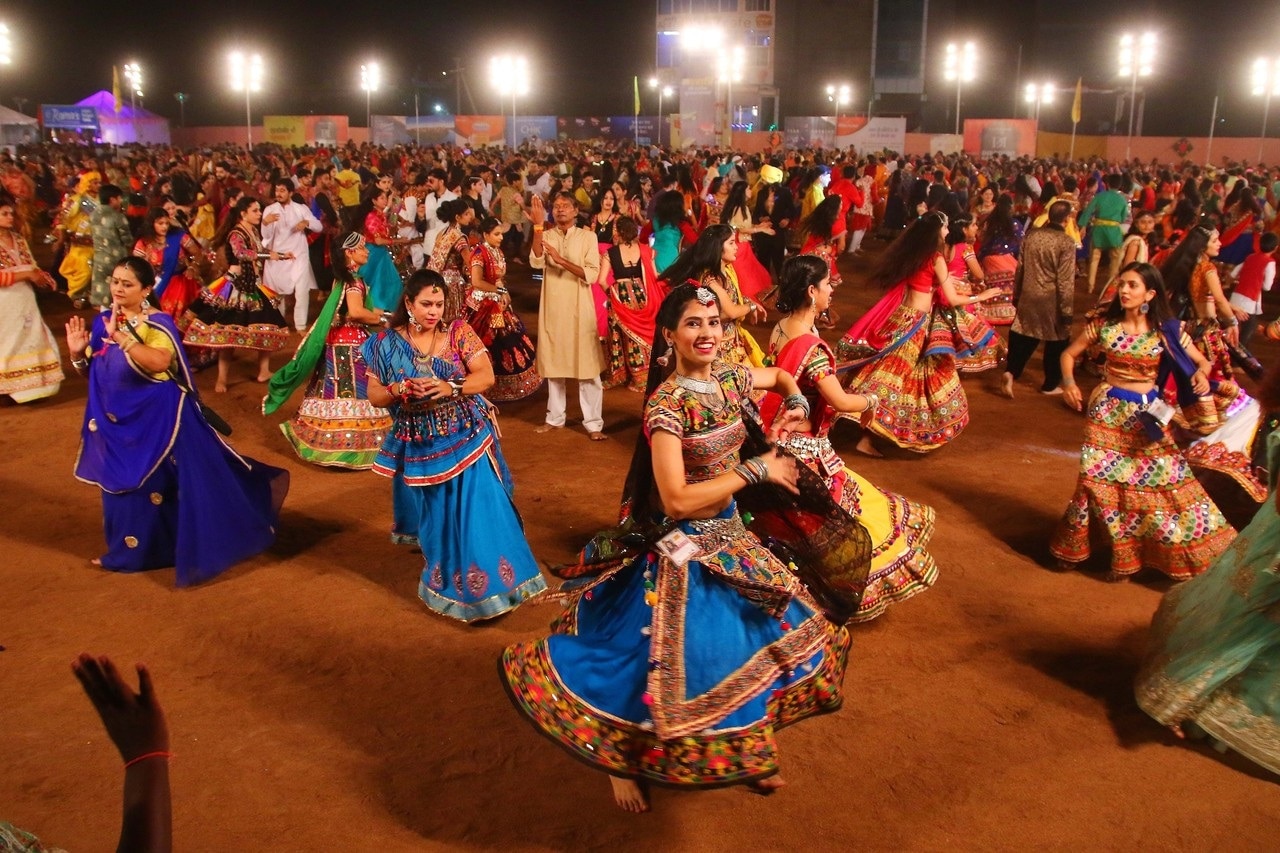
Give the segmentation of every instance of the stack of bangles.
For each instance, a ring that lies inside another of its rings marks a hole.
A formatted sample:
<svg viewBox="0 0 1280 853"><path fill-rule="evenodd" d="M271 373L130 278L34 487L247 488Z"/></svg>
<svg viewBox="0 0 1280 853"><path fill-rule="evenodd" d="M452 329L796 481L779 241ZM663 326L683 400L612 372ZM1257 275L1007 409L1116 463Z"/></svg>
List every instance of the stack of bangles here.
<svg viewBox="0 0 1280 853"><path fill-rule="evenodd" d="M867 412L875 410L879 404L879 398L877 394L873 393L866 393L862 395L866 401L866 405L862 412Z"/></svg>
<svg viewBox="0 0 1280 853"><path fill-rule="evenodd" d="M768 467L761 457L753 457L740 463L732 469L734 473L743 478L747 485L753 485L766 482L768 478Z"/></svg>
<svg viewBox="0 0 1280 853"><path fill-rule="evenodd" d="M74 369L78 371L82 371L87 369L89 364L89 359L86 355L79 358L74 358L71 360L71 364Z"/></svg>
<svg viewBox="0 0 1280 853"><path fill-rule="evenodd" d="M802 410L806 418L810 416L811 410L808 400L801 394L797 393L788 395L784 398L784 410L798 408Z"/></svg>

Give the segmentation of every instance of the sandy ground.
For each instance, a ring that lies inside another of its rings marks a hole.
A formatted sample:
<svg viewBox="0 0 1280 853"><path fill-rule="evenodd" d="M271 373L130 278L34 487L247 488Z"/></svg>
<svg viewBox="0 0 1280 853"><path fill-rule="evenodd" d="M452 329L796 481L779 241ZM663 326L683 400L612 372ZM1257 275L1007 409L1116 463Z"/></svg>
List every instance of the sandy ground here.
<svg viewBox="0 0 1280 853"><path fill-rule="evenodd" d="M0 816L72 851L112 850L119 816L120 762L68 668L82 649L151 665L172 730L176 845L179 850L888 850L1275 849L1280 813L1276 780L1241 759L1175 740L1134 706L1130 686L1164 580L1108 585L1095 573L1048 571L1047 539L1073 488L1084 420L1035 390L1041 378L1037 356L1012 402L994 395L995 373L966 379L973 424L952 446L924 457L900 454L876 461L854 456L855 428L840 426L836 446L871 481L937 507L939 585L856 631L843 710L783 732L785 789L766 799L736 789L702 793L656 790L651 815L629 817L612 806L605 777L585 769L536 734L508 704L494 672L501 647L543 633L555 610L531 605L490 625L466 627L429 613L415 597L420 557L389 544L390 484L382 477L310 467L296 460L277 426L295 407L263 419L250 358L236 365L229 394L213 395L211 371L198 377L207 399L234 427L237 450L294 472L276 547L202 587L177 591L171 570L121 577L88 565L102 547L99 496L72 478L86 384L72 375L52 401L0 409L4 515L0 580L0 755ZM579 427L539 437L545 394L502 409L504 444L533 551L548 564L567 560L595 528L611 523L639 421L640 395L620 389L606 393L607 443L590 443ZM836 303L844 326L875 298L851 264ZM517 308L531 325L536 321L536 290L516 277ZM69 310L64 297L43 299L49 324L59 333ZM1265 363L1278 351L1260 346Z"/></svg>

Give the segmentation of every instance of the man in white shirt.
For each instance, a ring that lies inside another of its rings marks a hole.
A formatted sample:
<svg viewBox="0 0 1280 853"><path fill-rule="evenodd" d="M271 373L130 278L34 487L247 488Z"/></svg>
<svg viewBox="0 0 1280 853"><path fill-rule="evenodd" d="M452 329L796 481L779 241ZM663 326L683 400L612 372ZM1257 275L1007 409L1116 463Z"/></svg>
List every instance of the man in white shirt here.
<svg viewBox="0 0 1280 853"><path fill-rule="evenodd" d="M292 313L295 330L302 331L306 330L310 291L317 287L311 266L306 232L321 232L322 226L308 206L292 201L292 181L280 180L274 186L274 202L265 208L262 218L263 246L285 257L279 260L264 261L263 283L287 300L291 295L294 301Z"/></svg>
<svg viewBox="0 0 1280 853"><path fill-rule="evenodd" d="M435 215L440 203L457 198L456 194L446 189L447 172L441 168L434 168L428 174L426 184L428 191L419 212L425 223L425 234L421 245L425 257L431 257L436 239L445 226Z"/></svg>

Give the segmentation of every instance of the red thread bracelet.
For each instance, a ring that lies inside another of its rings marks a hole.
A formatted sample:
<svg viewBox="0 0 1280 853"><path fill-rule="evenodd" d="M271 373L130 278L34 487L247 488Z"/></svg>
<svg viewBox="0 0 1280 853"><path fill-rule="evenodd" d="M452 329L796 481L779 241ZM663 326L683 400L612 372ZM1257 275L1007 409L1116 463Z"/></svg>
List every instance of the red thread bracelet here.
<svg viewBox="0 0 1280 853"><path fill-rule="evenodd" d="M153 758L159 758L170 759L173 753L166 751L156 751L147 753L125 762L124 767L126 769L140 762Z"/></svg>

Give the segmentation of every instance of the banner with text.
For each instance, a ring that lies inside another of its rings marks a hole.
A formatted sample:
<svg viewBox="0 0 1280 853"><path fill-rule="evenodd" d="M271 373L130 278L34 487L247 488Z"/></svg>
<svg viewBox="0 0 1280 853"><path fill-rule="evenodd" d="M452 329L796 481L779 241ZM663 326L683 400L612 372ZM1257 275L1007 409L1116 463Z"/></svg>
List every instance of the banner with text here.
<svg viewBox="0 0 1280 853"><path fill-rule="evenodd" d="M965 119L964 124L964 151L984 157L1003 156L1014 158L1024 156L1035 156L1036 146L1037 122L1032 119Z"/></svg>

